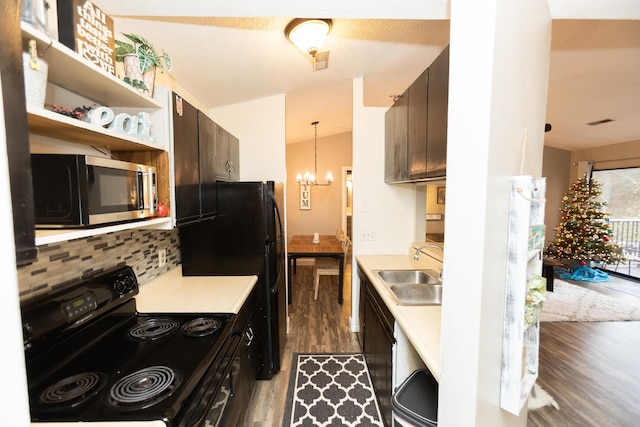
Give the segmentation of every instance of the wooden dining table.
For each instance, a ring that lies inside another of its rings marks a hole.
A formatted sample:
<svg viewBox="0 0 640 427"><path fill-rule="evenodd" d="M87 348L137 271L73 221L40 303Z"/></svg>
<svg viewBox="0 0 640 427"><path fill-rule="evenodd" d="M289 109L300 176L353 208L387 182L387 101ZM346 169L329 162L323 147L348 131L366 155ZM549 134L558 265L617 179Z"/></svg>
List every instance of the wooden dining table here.
<svg viewBox="0 0 640 427"><path fill-rule="evenodd" d="M300 258L332 258L338 260L339 264L338 289L338 300L339 304L343 303L344 265L344 252L341 243L335 235L319 235L319 243L313 243L313 235L294 235L289 243L287 248L289 265L288 272L288 302L291 303L292 289L292 272L296 274L296 261Z"/></svg>

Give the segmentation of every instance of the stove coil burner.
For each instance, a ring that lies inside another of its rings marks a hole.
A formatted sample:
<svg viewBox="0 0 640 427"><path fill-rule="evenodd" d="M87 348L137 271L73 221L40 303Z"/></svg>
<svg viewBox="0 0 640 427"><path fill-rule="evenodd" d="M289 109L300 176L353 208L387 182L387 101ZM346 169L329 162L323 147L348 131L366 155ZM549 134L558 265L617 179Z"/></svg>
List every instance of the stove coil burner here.
<svg viewBox="0 0 640 427"><path fill-rule="evenodd" d="M166 336L170 334L179 327L179 322L169 318L151 318L143 321L129 330L129 335L134 338L144 340L155 340Z"/></svg>
<svg viewBox="0 0 640 427"><path fill-rule="evenodd" d="M201 317L192 320L186 323L182 326L181 331L185 336L199 338L211 335L217 331L222 327L222 322L218 319L211 317Z"/></svg>
<svg viewBox="0 0 640 427"><path fill-rule="evenodd" d="M87 401L98 394L105 386L107 377L104 373L98 372L85 372L65 378L48 387L40 396L39 403L48 409L55 410L67 409L75 407Z"/></svg>
<svg viewBox="0 0 640 427"><path fill-rule="evenodd" d="M112 387L109 394L109 401L110 405L119 410L126 411L138 410L146 408L156 404L162 401L173 394L182 381L179 373L171 368L164 366L152 366L135 372L124 377L116 382Z"/></svg>

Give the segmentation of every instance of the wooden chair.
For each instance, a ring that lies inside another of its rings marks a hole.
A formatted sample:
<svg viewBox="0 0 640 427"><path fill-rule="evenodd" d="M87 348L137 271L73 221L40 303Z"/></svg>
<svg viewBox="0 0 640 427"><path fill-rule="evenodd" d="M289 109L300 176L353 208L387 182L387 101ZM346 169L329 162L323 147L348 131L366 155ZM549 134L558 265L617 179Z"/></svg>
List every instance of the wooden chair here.
<svg viewBox="0 0 640 427"><path fill-rule="evenodd" d="M320 275L339 276L339 263L336 259L322 258L320 259L316 259L314 266L314 283L315 285L314 300L317 300ZM344 254L343 271L346 271L346 265L348 258L348 254L351 243L350 239L345 233L341 241Z"/></svg>

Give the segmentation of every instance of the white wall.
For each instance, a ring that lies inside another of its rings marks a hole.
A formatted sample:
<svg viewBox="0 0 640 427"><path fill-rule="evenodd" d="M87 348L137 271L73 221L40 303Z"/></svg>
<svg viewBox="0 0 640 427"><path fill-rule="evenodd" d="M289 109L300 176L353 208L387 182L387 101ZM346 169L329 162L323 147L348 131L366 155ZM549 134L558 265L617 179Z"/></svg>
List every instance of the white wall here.
<svg viewBox="0 0 640 427"><path fill-rule="evenodd" d="M283 94L209 110L210 117L228 131L240 139L240 176L242 181L272 180L280 182L286 182L285 118L285 97Z"/></svg>
<svg viewBox="0 0 640 427"><path fill-rule="evenodd" d="M353 245L353 255L376 254L407 254L413 238L415 196L413 185L389 185L384 183L384 115L387 108L363 107L363 78L358 78L353 80ZM359 283L356 267L352 271L352 329L357 331L358 323ZM376 231L376 241L364 241L360 239L363 231Z"/></svg>
<svg viewBox="0 0 640 427"><path fill-rule="evenodd" d="M541 168L549 54L551 21L546 0L515 2L504 0L455 0L451 6L451 38L446 218L445 231L446 241L444 261L445 278L442 314L441 370L439 420L440 426L526 426L526 409L518 418L499 408L508 214L511 176L525 174L540 175ZM524 128L529 136L525 170L520 170Z"/></svg>

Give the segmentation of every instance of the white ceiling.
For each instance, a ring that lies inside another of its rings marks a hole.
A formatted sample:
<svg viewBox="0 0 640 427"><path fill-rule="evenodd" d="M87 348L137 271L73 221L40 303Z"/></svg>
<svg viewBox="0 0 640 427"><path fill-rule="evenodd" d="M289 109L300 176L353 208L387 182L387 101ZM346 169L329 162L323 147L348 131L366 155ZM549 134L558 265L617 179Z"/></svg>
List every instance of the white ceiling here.
<svg viewBox="0 0 640 427"><path fill-rule="evenodd" d="M438 9L433 19L375 19L333 18L333 27L322 50L330 51L328 69L314 72L309 57L296 49L284 36L284 27L296 16L276 17L233 17L226 11L224 17L196 16L214 13L203 9L202 2L157 2L153 17L141 8L148 3L143 1L94 0L113 19L118 32L133 32L147 38L159 49L169 52L173 60L172 78L209 109L285 93L286 107L286 141L290 143L314 138L312 121L319 121L318 137L352 131L352 79L363 76L365 105L386 107L392 104L391 95L402 93L448 44L449 26L446 9ZM640 20L553 20L547 116L546 122L552 124L553 130L545 134L545 144L569 150L636 140L640 140ZM588 126L587 123L604 119L615 121L598 126ZM201 6L190 12L186 6Z"/></svg>

